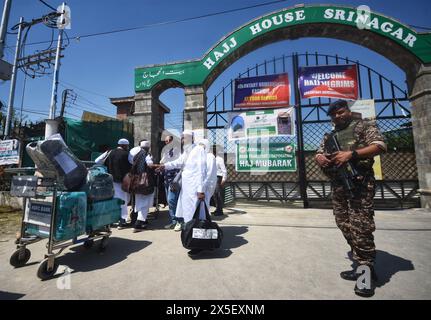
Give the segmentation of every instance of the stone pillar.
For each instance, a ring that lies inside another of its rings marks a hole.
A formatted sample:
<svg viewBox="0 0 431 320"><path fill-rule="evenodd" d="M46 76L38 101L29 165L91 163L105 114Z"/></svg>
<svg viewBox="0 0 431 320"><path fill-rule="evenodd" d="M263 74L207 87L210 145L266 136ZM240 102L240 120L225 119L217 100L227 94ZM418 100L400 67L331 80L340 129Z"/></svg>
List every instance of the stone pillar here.
<svg viewBox="0 0 431 320"><path fill-rule="evenodd" d="M421 196L421 206L424 208L431 208L431 66L422 66L416 76L410 98L412 105L412 120L415 148L419 185Z"/></svg>
<svg viewBox="0 0 431 320"><path fill-rule="evenodd" d="M200 86L196 86L192 87L185 87L185 97L184 120L184 129L194 130L199 129L205 129L207 126L207 102L206 91Z"/></svg>
<svg viewBox="0 0 431 320"><path fill-rule="evenodd" d="M142 93L135 94L135 111L133 115L134 131L134 145L137 146L140 140L147 139L151 144L151 152L155 160L158 160L160 151L159 148L159 142L162 128L159 127L159 112L160 110L156 99L153 97L151 92L146 92Z"/></svg>

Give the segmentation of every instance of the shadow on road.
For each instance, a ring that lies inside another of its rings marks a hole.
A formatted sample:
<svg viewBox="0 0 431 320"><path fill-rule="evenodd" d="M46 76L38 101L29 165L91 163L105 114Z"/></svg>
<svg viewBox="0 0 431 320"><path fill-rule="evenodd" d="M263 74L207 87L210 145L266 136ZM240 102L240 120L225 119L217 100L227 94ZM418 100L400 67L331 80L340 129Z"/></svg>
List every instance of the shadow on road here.
<svg viewBox="0 0 431 320"><path fill-rule="evenodd" d="M242 235L249 231L247 226L222 226L221 228L223 232L223 237L222 248L227 249L237 248L248 243L248 241L244 239Z"/></svg>
<svg viewBox="0 0 431 320"><path fill-rule="evenodd" d="M21 294L8 292L2 291L0 289L0 300L17 300L25 296L25 294Z"/></svg>
<svg viewBox="0 0 431 320"><path fill-rule="evenodd" d="M390 282L392 276L401 271L410 271L414 270L414 266L412 261L403 258L389 253L385 251L380 250L376 250L375 270L377 274L378 278L377 287L381 287ZM353 258L350 250L347 254L349 259L353 262ZM352 262L352 267L354 266Z"/></svg>
<svg viewBox="0 0 431 320"><path fill-rule="evenodd" d="M378 277L378 281L377 286L381 287L390 282L391 277L398 272L403 271L409 271L414 270L414 266L412 261L403 258L398 256L393 255L385 251L377 250L376 261L375 269Z"/></svg>
<svg viewBox="0 0 431 320"><path fill-rule="evenodd" d="M110 237L106 249L103 253L99 253L99 248L100 240L94 242L94 246L88 250L83 246L71 248L69 252L64 255L59 257L57 261L61 265L65 265L72 269L73 273L80 272L85 272L108 268L124 260L131 254L140 251L152 243L148 241L133 240L121 238Z"/></svg>

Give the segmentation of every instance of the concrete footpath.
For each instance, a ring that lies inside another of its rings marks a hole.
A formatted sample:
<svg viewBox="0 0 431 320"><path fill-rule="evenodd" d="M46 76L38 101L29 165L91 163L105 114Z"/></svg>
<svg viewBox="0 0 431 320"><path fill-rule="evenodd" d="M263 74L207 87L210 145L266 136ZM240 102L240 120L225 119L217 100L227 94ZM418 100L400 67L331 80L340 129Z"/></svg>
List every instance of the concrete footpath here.
<svg viewBox="0 0 431 320"><path fill-rule="evenodd" d="M249 204L238 204L226 210L227 216L215 218L224 231L223 248L214 252L205 253L195 259L189 258L180 241L180 233L162 228L167 222L167 211L162 211L156 219L150 221L149 230L134 234L131 229L119 230L114 229L105 253L98 253L97 244L89 250L81 246L66 249L58 259L60 266L55 279L40 281L36 276L38 265L44 256L46 240L29 246L32 255L27 265L15 270L9 263L10 255L15 251L14 238L0 242L0 299L236 299L362 299L353 293L354 282L342 280L338 272L349 269L351 262L347 257L348 247L341 233L336 227L331 210L319 209L297 209L253 203ZM373 299L431 299L431 212L423 209L377 211L375 239L378 251L376 267L379 278L379 286ZM68 277L61 276L67 268L72 271Z"/></svg>

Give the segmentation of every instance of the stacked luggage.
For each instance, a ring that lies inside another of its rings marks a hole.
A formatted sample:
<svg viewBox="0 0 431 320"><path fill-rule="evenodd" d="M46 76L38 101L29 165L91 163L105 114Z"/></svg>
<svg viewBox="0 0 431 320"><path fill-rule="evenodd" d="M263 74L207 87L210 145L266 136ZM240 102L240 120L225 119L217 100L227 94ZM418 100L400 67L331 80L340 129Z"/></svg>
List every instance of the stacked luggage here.
<svg viewBox="0 0 431 320"><path fill-rule="evenodd" d="M82 185L87 175L87 170L84 164L72 153L63 140L60 134L55 134L45 140L36 142L29 143L26 147L26 151L36 165L38 172L47 178L55 178L62 188L68 191L77 191Z"/></svg>
<svg viewBox="0 0 431 320"><path fill-rule="evenodd" d="M111 198L113 199L99 201L95 202L89 203L87 209L86 232L89 233L99 229L104 226L109 225L120 220L121 214L121 206L124 201L120 199L116 198Z"/></svg>
<svg viewBox="0 0 431 320"><path fill-rule="evenodd" d="M57 241L62 241L72 239L86 233L87 208L87 196L85 192L63 192L57 196L56 203L56 215L54 233L54 239ZM39 236L45 238L49 237L49 227L42 226L33 224L29 224L26 229L27 233Z"/></svg>
<svg viewBox="0 0 431 320"><path fill-rule="evenodd" d="M93 167L89 168L85 182L81 188L82 191L86 192L89 202L99 201L112 199L114 195L113 177L107 171L107 167L100 165L94 165Z"/></svg>
<svg viewBox="0 0 431 320"><path fill-rule="evenodd" d="M27 152L34 162L38 171L44 178L55 178L61 191L57 198L55 228L55 239L58 241L72 239L87 232L92 232L118 221L121 215L121 207L123 201L114 197L113 179L104 166L96 165L88 169L70 150L63 140L60 134L56 134L43 141L30 143L26 147ZM27 233L43 236L49 235L49 231L39 226L27 226Z"/></svg>

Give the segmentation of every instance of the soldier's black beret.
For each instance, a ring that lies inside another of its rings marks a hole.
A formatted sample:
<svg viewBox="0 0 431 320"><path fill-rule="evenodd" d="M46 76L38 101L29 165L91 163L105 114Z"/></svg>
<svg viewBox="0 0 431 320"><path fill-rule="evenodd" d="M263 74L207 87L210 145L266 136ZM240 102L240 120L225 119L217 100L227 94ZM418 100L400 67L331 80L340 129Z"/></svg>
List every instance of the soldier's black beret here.
<svg viewBox="0 0 431 320"><path fill-rule="evenodd" d="M342 108L346 108L349 109L349 108L348 104L346 100L342 100L340 99L330 104L329 107L327 111L327 115L330 116L332 112L333 112L338 109Z"/></svg>

